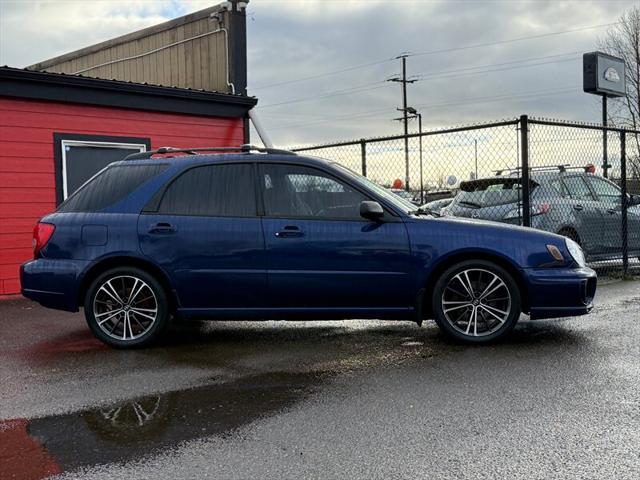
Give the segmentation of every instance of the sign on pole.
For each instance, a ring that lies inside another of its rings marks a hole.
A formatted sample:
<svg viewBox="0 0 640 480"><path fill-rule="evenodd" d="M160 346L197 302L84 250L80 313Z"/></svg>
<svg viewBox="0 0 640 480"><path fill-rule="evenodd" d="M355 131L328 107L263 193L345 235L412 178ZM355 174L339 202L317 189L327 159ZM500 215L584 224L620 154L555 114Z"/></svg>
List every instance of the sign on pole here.
<svg viewBox="0 0 640 480"><path fill-rule="evenodd" d="M625 64L624 60L601 52L592 52L583 54L583 89L585 92L609 97L618 97L626 95L625 73Z"/></svg>

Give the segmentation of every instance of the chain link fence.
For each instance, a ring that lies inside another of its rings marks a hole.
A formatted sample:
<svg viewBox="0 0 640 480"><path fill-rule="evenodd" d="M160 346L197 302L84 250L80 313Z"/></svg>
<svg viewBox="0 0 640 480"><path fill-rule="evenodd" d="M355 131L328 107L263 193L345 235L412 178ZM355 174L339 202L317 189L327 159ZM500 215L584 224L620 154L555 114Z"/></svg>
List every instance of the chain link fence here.
<svg viewBox="0 0 640 480"><path fill-rule="evenodd" d="M408 200L444 215L481 219L526 226L562 234L576 241L583 247L590 265L602 276L617 278L640 273L640 196L640 132L610 127L520 116L515 119L404 135L372 138L296 148L291 150L332 160L364 175Z"/></svg>

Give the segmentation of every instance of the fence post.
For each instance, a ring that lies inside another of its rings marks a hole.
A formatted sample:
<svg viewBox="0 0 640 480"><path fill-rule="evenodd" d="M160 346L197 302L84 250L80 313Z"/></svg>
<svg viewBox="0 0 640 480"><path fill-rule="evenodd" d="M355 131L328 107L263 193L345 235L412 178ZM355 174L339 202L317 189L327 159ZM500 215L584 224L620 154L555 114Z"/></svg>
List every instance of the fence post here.
<svg viewBox="0 0 640 480"><path fill-rule="evenodd" d="M527 115L521 115L520 119L521 141L521 151L522 193L523 225L529 227L531 224L530 213L530 206L529 153L529 123Z"/></svg>
<svg viewBox="0 0 640 480"><path fill-rule="evenodd" d="M365 139L361 139L360 143L361 149L361 168L362 174L365 178L367 176L367 172L366 153L366 143Z"/></svg>
<svg viewBox="0 0 640 480"><path fill-rule="evenodd" d="M620 132L620 146L621 150L620 157L621 165L620 169L621 183L621 211L622 217L621 222L622 246L623 268L623 278L627 277L628 271L628 200L627 196L626 149L626 132L622 129Z"/></svg>

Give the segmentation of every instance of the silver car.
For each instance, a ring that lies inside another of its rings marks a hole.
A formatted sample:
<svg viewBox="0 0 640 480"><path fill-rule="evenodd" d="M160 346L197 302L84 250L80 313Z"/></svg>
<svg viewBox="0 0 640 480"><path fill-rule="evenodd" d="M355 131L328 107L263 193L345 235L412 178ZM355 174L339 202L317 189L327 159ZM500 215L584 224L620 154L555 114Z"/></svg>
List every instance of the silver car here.
<svg viewBox="0 0 640 480"><path fill-rule="evenodd" d="M563 167L538 171L532 170L530 174L531 210L531 227L560 234L575 240L581 245L590 261L604 260L619 257L622 250L622 192L616 184L604 178L588 172L583 168L579 171ZM517 224L522 224L522 180L518 171L512 174L462 182L458 193L450 205L442 209L441 214ZM640 197L633 195L628 195L628 247L630 256L640 256Z"/></svg>

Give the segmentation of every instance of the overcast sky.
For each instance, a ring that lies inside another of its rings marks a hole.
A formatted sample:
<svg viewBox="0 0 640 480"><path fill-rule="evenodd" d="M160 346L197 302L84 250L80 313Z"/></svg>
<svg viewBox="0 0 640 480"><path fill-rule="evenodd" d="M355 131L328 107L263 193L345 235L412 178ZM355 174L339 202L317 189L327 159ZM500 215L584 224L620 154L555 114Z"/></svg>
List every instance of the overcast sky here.
<svg viewBox="0 0 640 480"><path fill-rule="evenodd" d="M638 3L626 0L586 1L450 1L251 0L248 9L249 92L259 98L259 112L273 139L280 145L295 145L400 133L401 124L392 120L401 101L400 84L384 81L400 72L400 61L393 58L408 51L408 74L420 80L409 86L409 103L423 113L425 129L519 116L523 114L596 122L600 114L597 99L581 92L581 53L594 50L597 41L624 10ZM99 0L67 1L0 0L0 64L21 67L219 3L215 1Z"/></svg>

